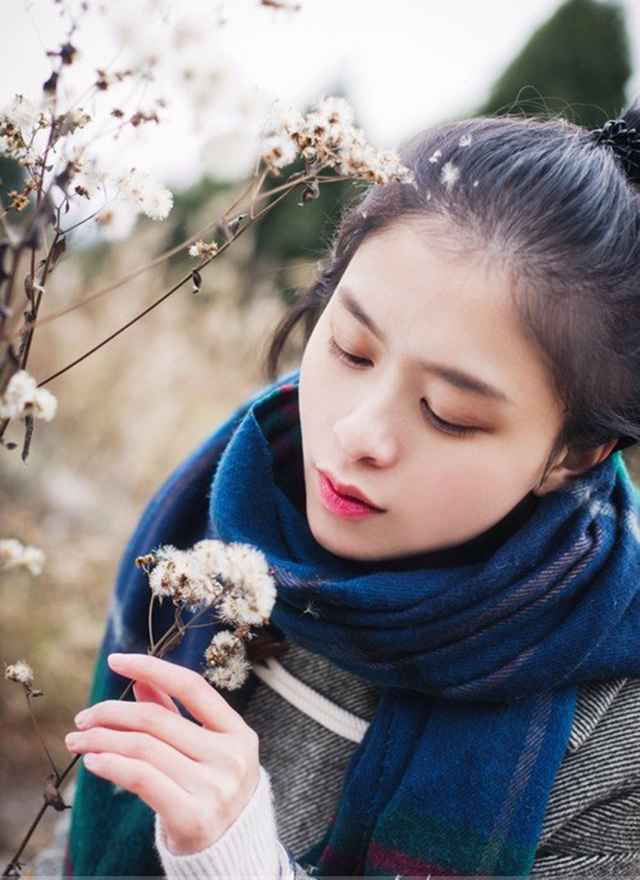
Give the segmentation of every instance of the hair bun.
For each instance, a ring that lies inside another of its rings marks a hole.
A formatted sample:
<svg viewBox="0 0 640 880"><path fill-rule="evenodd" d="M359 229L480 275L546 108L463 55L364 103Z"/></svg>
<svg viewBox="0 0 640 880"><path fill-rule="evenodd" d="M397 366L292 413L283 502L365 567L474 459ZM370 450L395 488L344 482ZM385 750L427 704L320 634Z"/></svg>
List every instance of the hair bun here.
<svg viewBox="0 0 640 880"><path fill-rule="evenodd" d="M631 121L635 122L638 114L634 112L628 112L625 118L618 118L607 121L602 128L595 129L591 132L596 144L602 144L611 148L617 157L621 160L626 174L632 183L640 185L640 133L636 127L629 124Z"/></svg>

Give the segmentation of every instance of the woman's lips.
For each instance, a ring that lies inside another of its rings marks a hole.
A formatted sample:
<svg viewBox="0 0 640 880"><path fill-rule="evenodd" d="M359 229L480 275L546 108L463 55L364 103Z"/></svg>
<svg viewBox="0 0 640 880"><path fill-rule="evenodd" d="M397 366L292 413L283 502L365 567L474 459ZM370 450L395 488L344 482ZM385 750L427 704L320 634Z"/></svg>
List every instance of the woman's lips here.
<svg viewBox="0 0 640 880"><path fill-rule="evenodd" d="M339 494L333 487L330 481L322 472L318 471L320 494L323 503L326 508L337 515L346 518L359 518L383 512L361 501Z"/></svg>

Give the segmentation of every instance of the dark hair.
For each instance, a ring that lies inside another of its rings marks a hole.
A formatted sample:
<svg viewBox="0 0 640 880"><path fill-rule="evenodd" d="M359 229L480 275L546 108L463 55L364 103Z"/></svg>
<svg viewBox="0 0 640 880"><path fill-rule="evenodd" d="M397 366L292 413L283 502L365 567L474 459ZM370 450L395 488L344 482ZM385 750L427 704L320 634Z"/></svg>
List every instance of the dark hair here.
<svg viewBox="0 0 640 880"><path fill-rule="evenodd" d="M293 327L303 320L305 344L359 245L368 237L406 219L423 220L429 235L447 241L446 234L454 226L460 235L450 237L448 247L461 255L475 253L500 260L513 279L513 297L524 331L538 345L548 369L552 386L565 407L565 420L548 457L541 483L565 444L572 450L587 450L621 437L618 449L640 438L640 188L629 179L618 156L606 145L598 144L594 132L562 118L537 118L506 115L449 122L422 130L397 150L403 164L413 171L416 183L373 184L344 207L323 260L318 265L319 277L276 326L263 364L270 382L275 380L282 349ZM637 99L621 116L630 128L640 128L640 104ZM441 182L443 167L449 161L459 173L454 183Z"/></svg>

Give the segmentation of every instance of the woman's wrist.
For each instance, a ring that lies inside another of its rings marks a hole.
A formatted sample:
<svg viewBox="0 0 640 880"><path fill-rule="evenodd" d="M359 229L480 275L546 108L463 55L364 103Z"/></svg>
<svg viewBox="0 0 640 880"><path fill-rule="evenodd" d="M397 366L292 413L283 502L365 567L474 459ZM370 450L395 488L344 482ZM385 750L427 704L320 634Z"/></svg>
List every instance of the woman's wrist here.
<svg viewBox="0 0 640 880"><path fill-rule="evenodd" d="M279 843L270 777L265 768L261 765L259 782L251 799L232 825L209 848L190 854L176 854L169 849L161 818L156 812L155 819L155 844L167 877L192 878L196 877L263 878L288 878L290 874L286 852Z"/></svg>

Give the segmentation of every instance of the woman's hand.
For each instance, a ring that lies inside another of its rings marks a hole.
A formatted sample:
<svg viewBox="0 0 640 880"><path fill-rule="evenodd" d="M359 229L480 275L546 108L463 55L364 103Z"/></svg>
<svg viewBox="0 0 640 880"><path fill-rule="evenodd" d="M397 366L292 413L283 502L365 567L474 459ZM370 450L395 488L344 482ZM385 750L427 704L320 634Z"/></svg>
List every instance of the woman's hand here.
<svg viewBox="0 0 640 880"><path fill-rule="evenodd" d="M136 680L133 687L137 702L122 700L108 700L95 704L77 715L74 720L81 731L70 734L64 739L69 751L85 753L84 764L91 772L135 793L160 815L166 835L167 845L174 854L191 854L205 849L217 840L242 812L257 787L260 768L258 735L210 684L197 672L160 658L145 654L109 654L108 663L117 674ZM182 716L171 696L175 696L202 726Z"/></svg>

